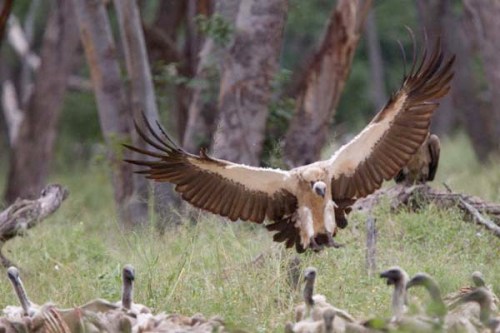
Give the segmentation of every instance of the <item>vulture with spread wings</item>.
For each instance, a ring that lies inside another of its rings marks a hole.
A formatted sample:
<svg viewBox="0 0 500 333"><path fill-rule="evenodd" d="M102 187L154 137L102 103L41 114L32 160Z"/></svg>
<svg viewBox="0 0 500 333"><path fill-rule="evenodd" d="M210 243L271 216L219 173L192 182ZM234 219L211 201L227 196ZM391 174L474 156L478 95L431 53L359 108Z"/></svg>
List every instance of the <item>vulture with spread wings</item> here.
<svg viewBox="0 0 500 333"><path fill-rule="evenodd" d="M414 60L409 74L405 76L401 87L362 132L336 152L331 158L289 170L253 167L214 158L201 151L199 156L188 153L176 145L158 124L159 131L155 131L145 118L146 134L136 123L136 128L141 137L158 151L146 150L127 145L129 149L155 159L151 160L125 160L146 168L138 172L155 181L173 183L184 200L199 208L227 217L233 221L240 220L261 223L268 219L267 229L275 232L273 239L278 242L285 242L287 248L294 245L299 253L309 248L314 250L338 245L333 239L338 227L343 228L347 223L345 216L350 210L350 206L356 199L369 195L381 186L383 181L392 179L417 151L428 135L431 117L438 104L435 100L442 97L449 91L454 57L445 60L438 42L434 52L429 57L425 51L420 61Z"/></svg>

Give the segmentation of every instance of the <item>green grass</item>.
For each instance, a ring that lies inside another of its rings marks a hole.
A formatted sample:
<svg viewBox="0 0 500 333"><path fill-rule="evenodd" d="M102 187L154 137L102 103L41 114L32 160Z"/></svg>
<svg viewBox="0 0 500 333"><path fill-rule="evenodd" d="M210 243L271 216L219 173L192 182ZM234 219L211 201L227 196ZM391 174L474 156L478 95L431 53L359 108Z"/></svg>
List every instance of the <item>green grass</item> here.
<svg viewBox="0 0 500 333"><path fill-rule="evenodd" d="M200 212L197 225L187 223L160 236L152 225L132 234L121 230L114 215L114 206L107 172L103 167L92 166L86 169L54 176L52 180L68 186L71 195L58 212L31 231L28 236L8 242L4 249L6 255L20 266L25 285L33 301L37 303L52 301L63 307L75 306L99 297L118 301L120 293L120 268L127 262L137 267L136 300L157 310L192 315L200 311L207 316L219 314L229 323L252 332L282 332L284 323L292 318L294 306L301 301L301 294L290 289L287 280L287 263L295 254L273 243L269 233L260 226L242 223L230 223ZM376 211L378 233L377 262L379 270L398 264L412 274L423 270L436 277L445 294L469 283L469 275L476 270L481 270L490 283L496 283L495 292L500 294L500 264L500 241L480 227L463 221L457 210L441 211L431 206L417 213L405 212L391 213L385 204ZM301 255L301 268L313 265L319 270L317 292L325 294L332 303L362 317L372 314L389 315L391 290L376 276L368 277L365 271L365 216L352 214L349 226L338 234L338 241L348 244L345 248L328 250L318 254ZM460 137L445 143L438 182L444 181L457 191L464 191L499 201L500 170L494 167L483 167L475 163L466 140ZM0 280L0 308L17 302L4 271ZM254 259L262 254L264 258L255 264ZM422 291L414 290L415 295L423 297Z"/></svg>

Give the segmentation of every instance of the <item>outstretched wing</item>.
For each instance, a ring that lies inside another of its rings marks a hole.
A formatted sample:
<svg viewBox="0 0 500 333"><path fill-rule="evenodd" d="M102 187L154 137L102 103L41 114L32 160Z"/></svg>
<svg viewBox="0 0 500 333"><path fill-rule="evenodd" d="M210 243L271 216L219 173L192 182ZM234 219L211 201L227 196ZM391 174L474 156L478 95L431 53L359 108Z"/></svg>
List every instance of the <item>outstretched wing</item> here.
<svg viewBox="0 0 500 333"><path fill-rule="evenodd" d="M262 223L266 216L271 220L276 220L293 213L297 207L297 199L290 190L292 179L289 172L277 169L259 168L229 162L210 157L202 150L199 156L192 155L179 148L168 136L158 123L162 138L145 119L149 135L145 134L136 123L136 129L141 137L151 146L157 149L155 152L127 145L124 146L134 151L155 158L151 161L145 160L124 160L130 163L146 167L147 168L136 173L145 174L147 178L160 182L169 182L175 184L175 190L181 194L182 198L195 206L229 218L234 221L239 219Z"/></svg>
<svg viewBox="0 0 500 333"><path fill-rule="evenodd" d="M410 74L406 76L400 89L391 98L385 107L381 110L364 130L350 142L340 149L327 161L332 179L332 190L333 200L338 200L363 197L373 192L380 187L383 181L393 178L399 170L407 164L411 157L420 147L428 135L431 117L438 104L434 100L444 96L450 89L449 83L453 76L451 69L454 61L454 56L445 61L438 41L433 54L428 59L426 51L418 67L414 58Z"/></svg>

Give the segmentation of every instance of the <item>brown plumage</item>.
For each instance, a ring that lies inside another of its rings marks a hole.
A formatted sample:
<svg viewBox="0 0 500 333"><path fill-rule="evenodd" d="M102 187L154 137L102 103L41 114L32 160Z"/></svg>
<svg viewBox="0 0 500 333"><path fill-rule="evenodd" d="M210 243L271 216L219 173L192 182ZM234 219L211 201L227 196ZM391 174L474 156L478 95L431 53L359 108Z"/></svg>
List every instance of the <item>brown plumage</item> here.
<svg viewBox="0 0 500 333"><path fill-rule="evenodd" d="M294 245L299 253L308 248L319 250L324 246L339 246L332 240L338 227L346 226L345 214L355 199L368 195L379 188L384 180L392 179L401 168L405 166L425 140L428 132L431 117L438 104L435 100L444 96L449 90L453 74L451 70L455 58L445 59L438 42L430 58L425 51L420 62L414 59L411 71L405 78L401 87L362 132L336 152L331 158L289 170L252 167L210 157L203 149L198 156L185 152L173 142L158 123L161 134L157 133L146 120L145 124L148 134L136 124L138 133L155 151L124 145L130 149L154 159L152 160L125 160L130 163L146 167L138 173L156 181L173 183L183 199L195 206L226 217L234 221L238 219L262 224L266 218L274 223L266 226L271 231L276 231L274 241L285 242L287 248Z"/></svg>
<svg viewBox="0 0 500 333"><path fill-rule="evenodd" d="M396 183L403 183L406 185L412 185L416 183L424 183L428 181L433 181L437 171L440 153L440 141L437 135L431 133L418 150L409 161L406 166L401 169L394 179L395 179Z"/></svg>

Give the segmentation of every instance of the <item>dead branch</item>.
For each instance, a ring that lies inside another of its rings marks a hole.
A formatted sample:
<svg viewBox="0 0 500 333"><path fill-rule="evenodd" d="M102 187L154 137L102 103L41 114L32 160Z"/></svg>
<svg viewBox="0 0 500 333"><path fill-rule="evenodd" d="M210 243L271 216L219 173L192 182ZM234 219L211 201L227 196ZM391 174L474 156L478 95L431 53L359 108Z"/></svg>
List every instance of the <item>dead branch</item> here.
<svg viewBox="0 0 500 333"><path fill-rule="evenodd" d="M464 213L466 221L472 221L486 228L500 238L500 204L488 202L476 196L435 189L427 185L416 185L408 187L403 185L395 185L391 187L381 189L366 197L358 200L353 206L353 211L359 211L371 213L372 209L383 200L389 200L391 209L396 210L405 207L415 210L431 203L442 209L457 207Z"/></svg>
<svg viewBox="0 0 500 333"><path fill-rule="evenodd" d="M62 186L57 184L50 184L43 189L39 198L34 200L27 200L18 198L14 203L2 212L0 212L0 259L3 266L6 267L13 266L12 262L5 257L1 251L4 244L9 240L17 236L23 236L27 230L32 228L56 211L69 194L68 190Z"/></svg>

